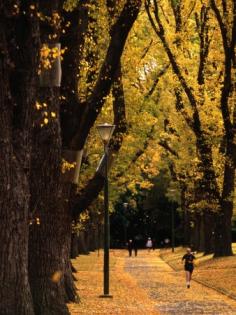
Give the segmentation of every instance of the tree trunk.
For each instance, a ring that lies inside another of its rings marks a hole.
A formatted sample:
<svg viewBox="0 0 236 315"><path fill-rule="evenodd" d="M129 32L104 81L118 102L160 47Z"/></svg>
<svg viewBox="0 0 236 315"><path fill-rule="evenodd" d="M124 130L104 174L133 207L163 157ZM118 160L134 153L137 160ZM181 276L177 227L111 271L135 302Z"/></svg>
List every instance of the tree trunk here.
<svg viewBox="0 0 236 315"><path fill-rule="evenodd" d="M204 213L204 230L205 242L204 240L205 245L205 249L204 253L205 255L213 253L214 249L215 226L215 222L216 218L217 215L212 212L208 210L205 210Z"/></svg>
<svg viewBox="0 0 236 315"><path fill-rule="evenodd" d="M188 245L190 241L189 220L188 216L189 217L187 209L187 205L185 193L186 189L186 187L185 185L181 183L181 205L183 213L183 223L182 221L183 227L183 245Z"/></svg>
<svg viewBox="0 0 236 315"><path fill-rule="evenodd" d="M192 250L198 250L199 244L199 221L198 216L199 215L195 214L194 225L193 233L192 246L191 244Z"/></svg>
<svg viewBox="0 0 236 315"><path fill-rule="evenodd" d="M1 3L0 35L0 118L0 201L0 218L1 223L0 242L0 315L33 315L34 311L28 278L28 253L29 195L28 175L30 164L30 135L32 123L32 110L35 103L35 90L36 71L38 64L38 50L39 46L38 37L38 21L33 12L29 13L29 2L21 2L18 14L14 13L10 4Z"/></svg>
<svg viewBox="0 0 236 315"><path fill-rule="evenodd" d="M76 232L72 232L71 239L71 258L74 259L78 256L79 252L78 247L78 237Z"/></svg>
<svg viewBox="0 0 236 315"><path fill-rule="evenodd" d="M31 195L32 217L32 224L30 230L29 255L29 268L30 284L35 306L35 313L44 315L69 314L65 305L66 294L62 284L63 284L65 266L63 262L64 257L65 227L68 223L68 219L62 210L61 201L62 192L60 182L60 167L61 145L60 141L58 120L56 119L43 127L35 126L34 143L32 158L33 171L31 177ZM58 116L58 106L57 95L49 89L45 91L45 98L41 93L41 100L47 104L47 110L54 113ZM38 120L40 119L40 114Z"/></svg>
<svg viewBox="0 0 236 315"><path fill-rule="evenodd" d="M85 240L85 233L84 231L80 231L79 234L78 242L79 254L88 254L88 251Z"/></svg>
<svg viewBox="0 0 236 315"><path fill-rule="evenodd" d="M203 252L205 252L205 235L204 218L204 214L202 214L199 216L200 222L199 239L199 244L198 251Z"/></svg>
<svg viewBox="0 0 236 315"><path fill-rule="evenodd" d="M190 225L190 241L189 245L193 250L195 243L195 221L191 216Z"/></svg>
<svg viewBox="0 0 236 315"><path fill-rule="evenodd" d="M227 155L224 176L224 180L222 196L221 207L219 215L217 217L216 227L215 234L215 257L225 256L229 256L233 255L232 248L231 220L232 219L233 209L234 191L235 171L233 161L233 155L231 151L233 148L233 144L228 142Z"/></svg>
<svg viewBox="0 0 236 315"><path fill-rule="evenodd" d="M184 244L185 246L189 246L191 242L191 236L190 217L189 211L186 209L188 208L184 208Z"/></svg>
<svg viewBox="0 0 236 315"><path fill-rule="evenodd" d="M76 297L76 292L73 284L70 260L71 232L71 215L69 209L69 204L65 205L68 198L68 190L62 185L61 178L62 148L60 124L59 103L59 88L54 86L46 87L44 83L45 88L40 88L39 93L38 101L40 105L36 114L34 128L34 145L32 157L32 164L34 169L31 173L31 193L32 223L30 231L30 250L29 269L31 289L35 307L35 313L41 315L58 315L70 314L65 303L70 299L75 301ZM42 43L51 44L55 44L54 36L58 37L60 32L60 23L51 23L49 19L42 19L40 26L41 39ZM40 8L45 15L52 18L56 16L55 11L60 16L63 4L62 0L53 1L40 0Z"/></svg>
<svg viewBox="0 0 236 315"><path fill-rule="evenodd" d="M96 249L96 241L95 230L96 229L92 228L90 230L89 246L90 251L95 251Z"/></svg>
<svg viewBox="0 0 236 315"><path fill-rule="evenodd" d="M34 224L31 225L30 242L30 258L29 263L30 283L35 306L35 313L41 315L52 315L69 314L65 302L69 300L68 291L71 299L71 291L75 292L74 287L70 288L72 275L70 263L71 223L71 217L68 206L64 206L67 192L63 190L61 180L61 144L59 120L59 111L58 92L50 88L46 89L41 90L41 100L46 103L48 112L55 112L56 118L50 120L45 127L35 126L35 130L34 147L32 163L34 168L31 178L31 190L32 198L31 203L33 211L32 216ZM75 300L76 293L73 299Z"/></svg>
<svg viewBox="0 0 236 315"><path fill-rule="evenodd" d="M230 256L233 255L232 249L232 245L231 224L231 220L232 216L231 213L231 209L225 207L224 209L224 213L217 216L216 226L215 239L215 253L214 257Z"/></svg>
<svg viewBox="0 0 236 315"><path fill-rule="evenodd" d="M229 208L228 209L224 208L224 213L220 213L217 217L216 223L215 238L215 246L214 257L230 256L233 255L232 248L231 224L231 218L233 216L229 213L231 212Z"/></svg>
<svg viewBox="0 0 236 315"><path fill-rule="evenodd" d="M35 309L35 314L42 315L64 315L69 313L65 304L67 297L64 285L65 275L65 264L63 260L65 249L65 241L64 230L59 223L55 221L50 212L48 215L47 210L53 209L55 205L51 205L51 207L47 207L45 212L40 212L40 225L32 225L30 241L30 264L29 268L31 289L33 297ZM63 218L62 214L56 213L59 217L57 220L61 222L65 222L65 218ZM44 206L44 204L40 202L39 206Z"/></svg>
<svg viewBox="0 0 236 315"><path fill-rule="evenodd" d="M34 315L31 293L28 281L28 217L29 193L28 181L25 175L14 156L10 145L5 145L0 151L0 176L1 180L0 197L0 213L1 221L0 244L0 263L1 267L0 276L0 315ZM0 120L2 124L2 116Z"/></svg>

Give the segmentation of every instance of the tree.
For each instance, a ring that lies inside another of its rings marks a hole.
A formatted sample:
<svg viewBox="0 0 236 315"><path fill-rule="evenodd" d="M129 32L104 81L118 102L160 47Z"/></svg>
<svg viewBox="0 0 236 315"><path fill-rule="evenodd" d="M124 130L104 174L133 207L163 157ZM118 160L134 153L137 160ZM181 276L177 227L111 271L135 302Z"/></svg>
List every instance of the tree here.
<svg viewBox="0 0 236 315"><path fill-rule="evenodd" d="M0 314L30 314L34 314L32 299L28 279L28 240L29 206L30 193L29 182L31 145L32 113L35 105L38 61L39 53L39 23L37 13L38 1L9 1L0 3L1 20L0 37L0 85L1 89L0 98L0 117L1 123L0 140L1 144L0 153L0 176L1 180L0 197L0 213L1 219L0 252L1 265L0 278L1 282L0 289Z"/></svg>

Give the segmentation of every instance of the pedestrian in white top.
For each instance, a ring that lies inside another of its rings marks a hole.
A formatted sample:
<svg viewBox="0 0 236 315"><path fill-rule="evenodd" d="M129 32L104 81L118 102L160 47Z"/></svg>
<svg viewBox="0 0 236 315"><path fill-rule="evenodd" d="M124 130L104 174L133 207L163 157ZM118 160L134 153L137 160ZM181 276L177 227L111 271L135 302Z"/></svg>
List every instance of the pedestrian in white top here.
<svg viewBox="0 0 236 315"><path fill-rule="evenodd" d="M146 247L150 253L150 250L152 247L153 246L152 241L150 237L148 237L148 239L146 243Z"/></svg>

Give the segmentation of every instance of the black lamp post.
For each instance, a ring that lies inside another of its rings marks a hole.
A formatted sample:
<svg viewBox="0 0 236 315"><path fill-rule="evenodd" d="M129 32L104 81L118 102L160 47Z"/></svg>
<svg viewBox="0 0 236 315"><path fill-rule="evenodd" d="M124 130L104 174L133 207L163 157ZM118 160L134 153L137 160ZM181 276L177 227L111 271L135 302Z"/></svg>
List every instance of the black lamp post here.
<svg viewBox="0 0 236 315"><path fill-rule="evenodd" d="M102 297L112 297L109 293L109 258L110 238L110 234L109 211L109 202L108 179L108 145L113 132L115 128L115 125L113 125L105 123L106 124L101 124L97 126L97 129L102 140L104 145L104 159L105 163L104 186L104 290L103 295L99 296Z"/></svg>
<svg viewBox="0 0 236 315"><path fill-rule="evenodd" d="M124 221L124 242L126 246L127 240L127 221L125 217L125 211L126 211L128 207L128 203L126 202L123 203L124 214L123 219L124 217L123 223Z"/></svg>
<svg viewBox="0 0 236 315"><path fill-rule="evenodd" d="M175 244L175 219L174 204L172 200L171 205L171 236L172 234L171 238L171 242L172 252L174 252ZM177 191L175 189L171 189L168 191L172 194L173 194Z"/></svg>
<svg viewBox="0 0 236 315"><path fill-rule="evenodd" d="M174 207L174 203L172 201L171 210L171 221L172 237L172 252L174 252L175 244L175 219Z"/></svg>

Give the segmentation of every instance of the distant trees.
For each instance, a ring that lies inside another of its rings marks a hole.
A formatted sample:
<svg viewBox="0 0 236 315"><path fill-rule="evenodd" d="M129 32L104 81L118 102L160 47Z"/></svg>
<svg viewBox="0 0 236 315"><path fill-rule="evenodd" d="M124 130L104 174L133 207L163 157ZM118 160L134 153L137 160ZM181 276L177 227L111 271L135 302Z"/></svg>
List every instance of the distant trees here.
<svg viewBox="0 0 236 315"><path fill-rule="evenodd" d="M203 4L197 1L191 3L183 1L172 1L168 2L156 1L151 2L147 0L145 4L149 19L156 34L161 42L172 67L175 88L174 89L176 109L195 137L196 155L199 160L198 168L199 178L195 188L195 194L198 190L197 205L201 207L203 214L211 217L211 225L215 226L214 231L214 248L215 256L231 255L231 223L233 204L235 169L234 153L235 147L234 143L235 131L234 111L235 105L235 81L234 70L235 48L235 1L225 1L223 4L215 1L211 1ZM216 123L222 127L216 131L212 121L216 119L220 119ZM216 164L221 156L220 176L218 175L219 165ZM184 137L182 131L179 136ZM215 44L218 48L216 54Z"/></svg>
<svg viewBox="0 0 236 315"><path fill-rule="evenodd" d="M123 77L126 106L128 133L123 142L119 157L112 170L114 189L112 197L114 202L119 202L119 193L130 189L135 196L139 187L144 188L139 193L145 193L152 185L152 180L162 168L168 167L171 178L179 184L185 231L185 243L190 244L206 253L215 252L215 256L231 255L231 222L233 206L234 176L234 164L227 161L232 161L232 156L226 154L226 131L221 103L222 95L228 94L224 102L229 107L225 111L230 114L227 121L231 120L230 127L234 128L233 117L235 98L235 83L233 62L235 54L235 39L234 33L235 25L233 1L227 1L225 5L215 2L223 20L228 22L222 28L227 32L228 48L232 54L225 52L220 25L214 7L214 3L197 1L146 1L146 8L152 21L152 26L147 24L147 15L142 11L129 39L129 44L123 57ZM224 92L225 77L231 78L230 89ZM230 64L230 75L225 74L226 57ZM226 198L225 189L230 185L231 192ZM230 140L234 139L234 134L230 132ZM132 67L125 66L127 61ZM228 171L229 164L233 169Z"/></svg>
<svg viewBox="0 0 236 315"><path fill-rule="evenodd" d="M81 150L110 90L116 74L127 36L139 12L141 1L125 0L112 26L110 44L104 50L104 61L97 65L99 76L90 78L92 86L87 101L81 104L77 89L82 63L85 57L83 46L85 38L89 39L91 27L91 23L97 23L88 15L90 10L96 4L95 0L77 4L73 2L56 1L52 2L43 1L18 1L1 4L1 99L1 120L4 127L1 132L1 176L2 180L1 191L1 254L1 295L0 314L69 314L64 302L77 299L73 284L69 258L70 250L72 217L78 215L80 210L72 212L72 202L75 191L75 186L63 183L61 170L63 149ZM64 70L62 80L62 94L59 87L60 71L53 74L50 69L55 70L54 63L61 58L60 51L55 44L59 42L63 33L63 50L66 49ZM29 277L28 274L28 241L29 225L30 223L29 266ZM51 76L49 80L41 79L46 72ZM85 56L92 63L91 56ZM38 73L41 75L40 87ZM41 56L41 63L39 63L39 52ZM72 71L66 71L67 67Z"/></svg>

